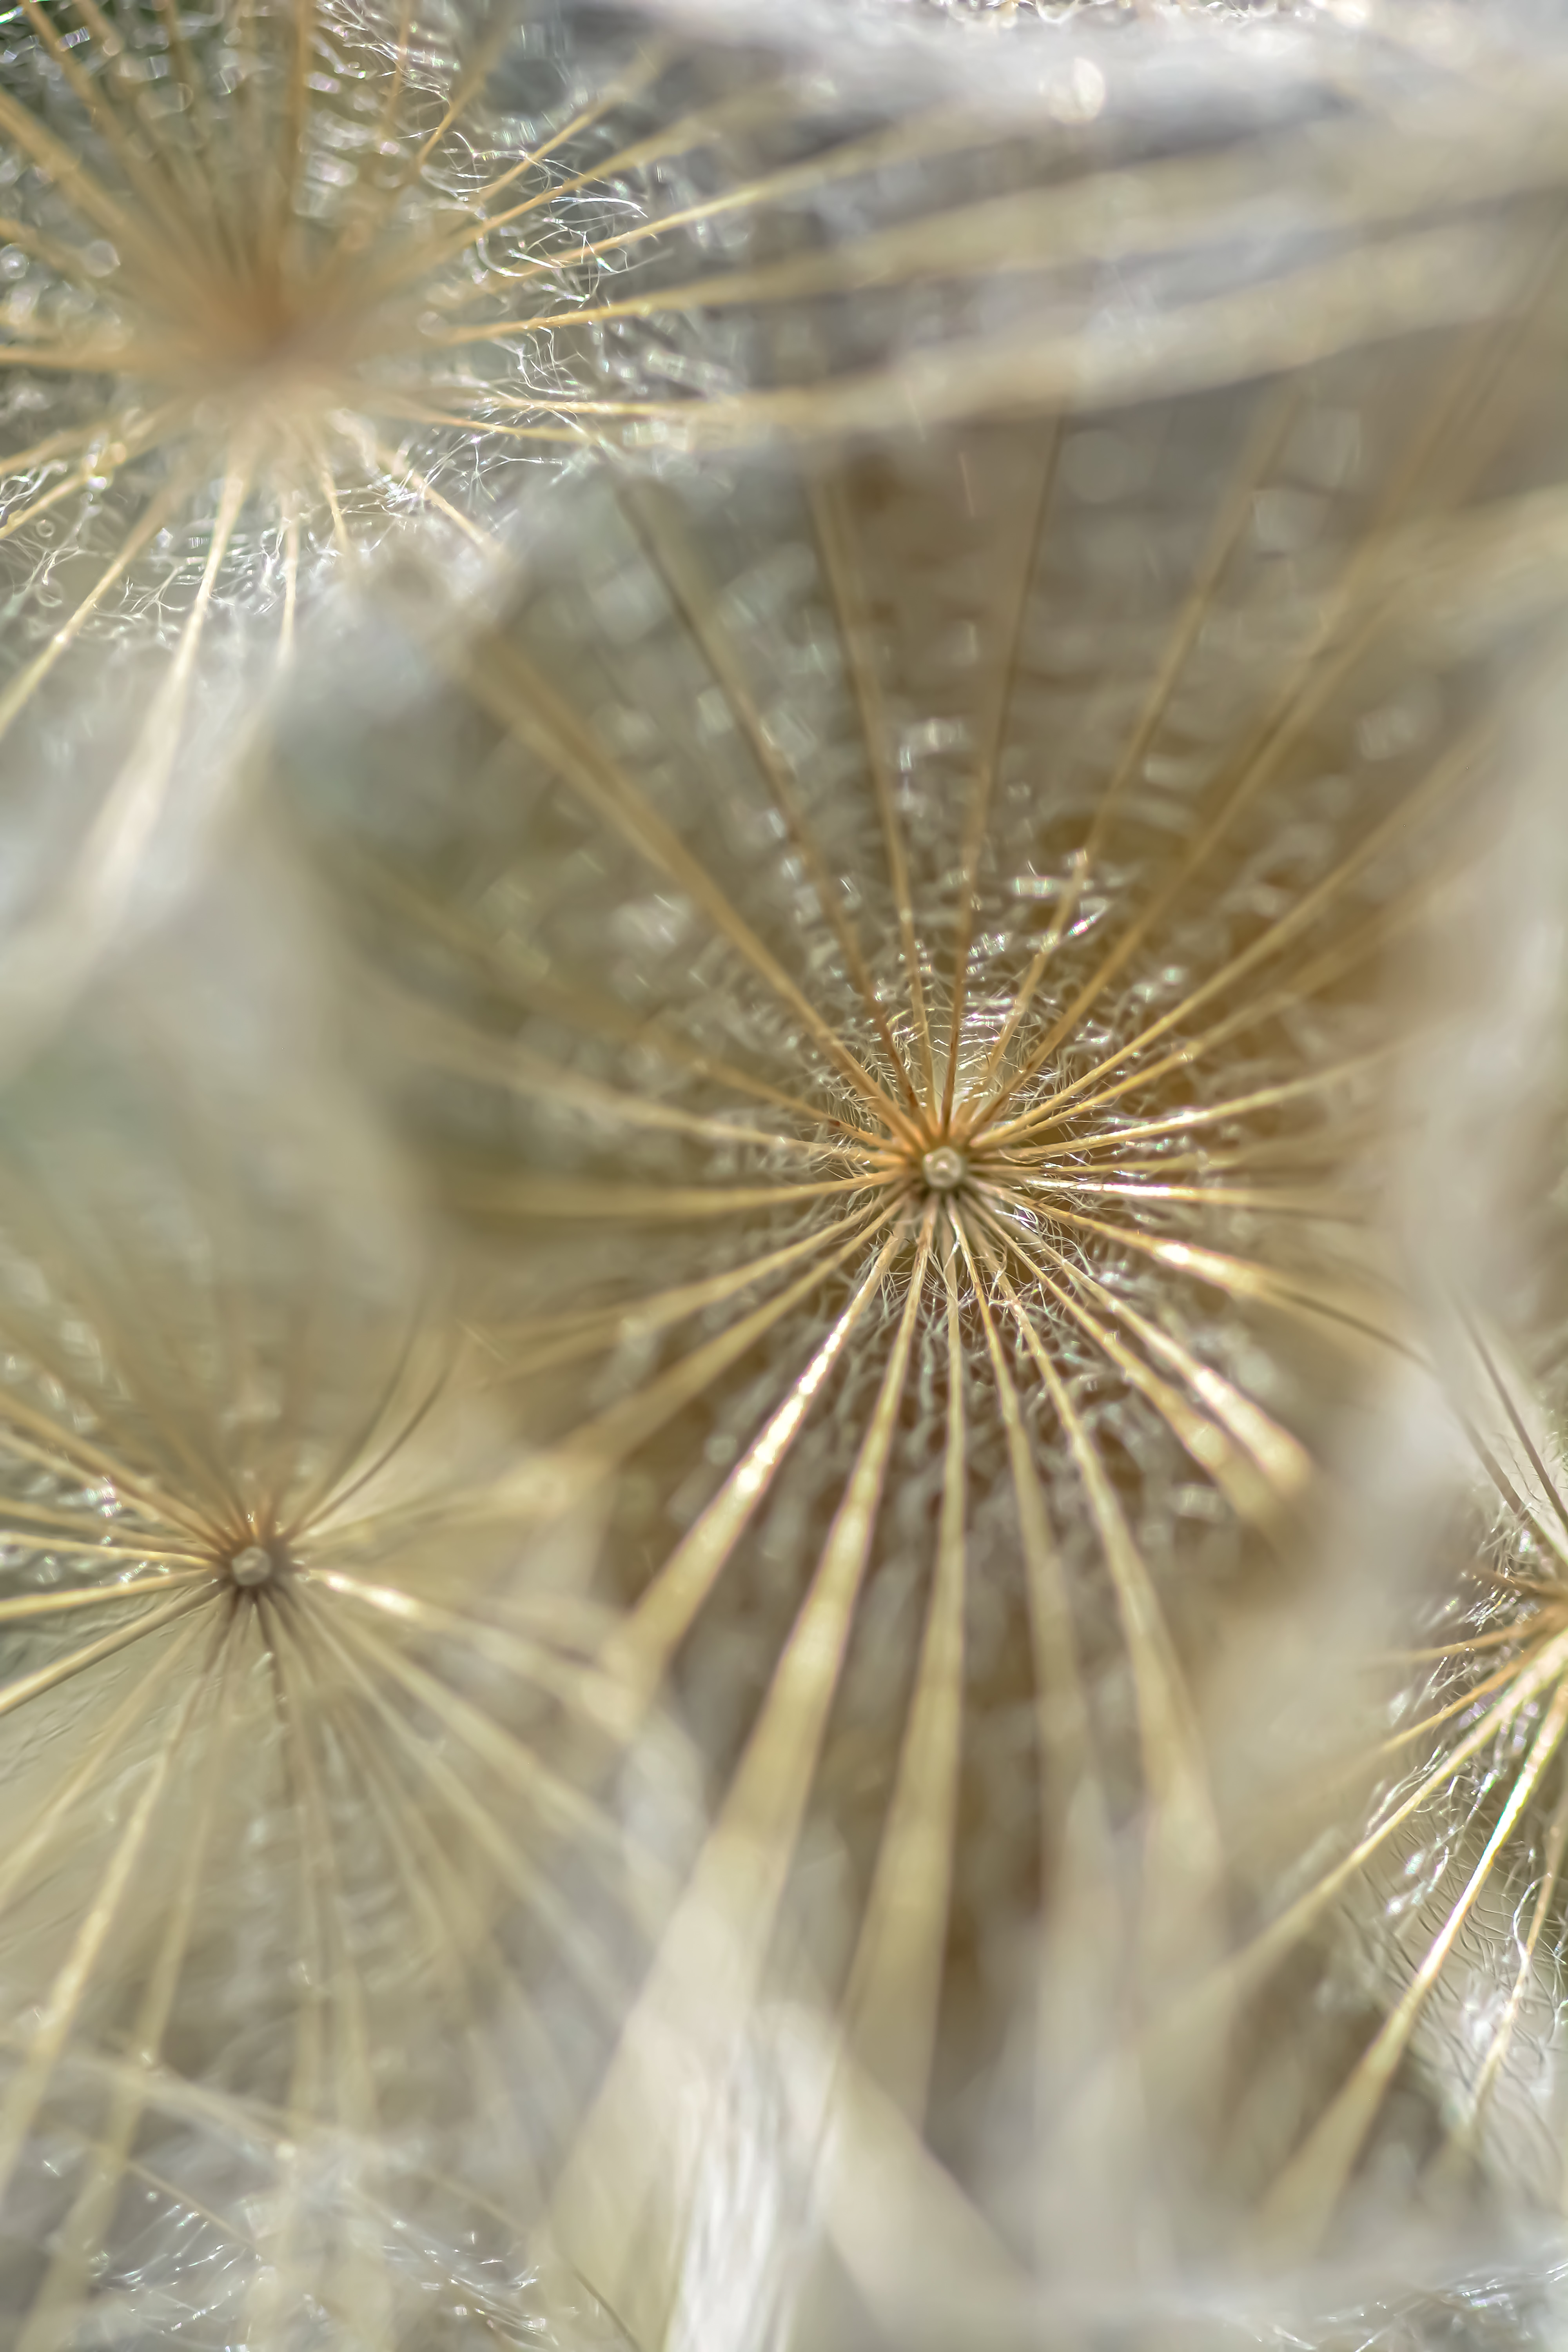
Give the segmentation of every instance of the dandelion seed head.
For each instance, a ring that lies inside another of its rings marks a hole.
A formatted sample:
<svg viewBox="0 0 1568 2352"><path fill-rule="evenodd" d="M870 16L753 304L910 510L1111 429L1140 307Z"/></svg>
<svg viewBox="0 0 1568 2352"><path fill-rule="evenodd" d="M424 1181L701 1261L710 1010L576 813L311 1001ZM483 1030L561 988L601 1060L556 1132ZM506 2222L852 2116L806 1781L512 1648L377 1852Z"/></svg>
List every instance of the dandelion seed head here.
<svg viewBox="0 0 1568 2352"><path fill-rule="evenodd" d="M1423 675L1447 722L1387 745L1361 728L1406 667L1380 574L1406 436L1392 387L1458 383L1467 348L1452 344L1072 426L1115 436L1129 459L1086 497L1056 415L825 456L573 484L542 528L522 593L475 627L437 594L387 622L447 674L417 728L354 747L309 694L287 751L292 785L362 953L367 1060L482 1271L476 1315L520 1429L602 1482L601 1587L627 1611L623 1654L679 1706L721 1792L710 1858L631 2023L593 2136L595 2160L637 2174L639 2053L752 2032L752 1990L801 1937L851 2044L967 2184L985 2178L990 2133L956 2087L999 2079L1008 2040L975 1980L1070 1902L1073 1805L1093 1815L1103 1860L1083 1864L1113 1911L1114 1850L1154 1874L1162 1921L1104 1948L1103 1985L1157 1942L1161 1983L1190 1963L1221 1867L1193 1698L1241 1596L1299 1574L1326 1463L1405 1344L1378 1174L1414 1011L1390 975L1480 804L1497 705L1465 656L1433 656ZM1319 407L1353 415L1369 473L1339 483L1305 572L1252 523L1259 494L1289 481ZM589 2225L580 2257L614 2302L659 2291ZM746 1954L731 2011L700 2010L706 1936ZM1112 2237L1126 2220L1125 2172L1109 2164L1098 2211ZM1086 2033L1078 2009L1050 2078L1077 2081ZM1094 2201L1062 2138L1061 2210ZM768 1853L755 1910L731 1856ZM1108 519L1142 554L1100 569ZM1050 2257L1071 2271L1085 2242L1064 2221ZM1286 2125L1237 2195L1290 2156ZM1110 1991L1092 2030L1114 2051L1121 2029ZM1009 2226L1035 2228L1031 2172Z"/></svg>
<svg viewBox="0 0 1568 2352"><path fill-rule="evenodd" d="M563 297L552 246L602 226L584 191L560 219L548 209L551 173L529 159L584 111L583 97L546 64L536 77L542 109L488 98L504 81L492 27L482 59L446 19L339 8L247 14L229 5L174 27L160 12L122 7L67 42L37 8L10 61L5 134L23 205L6 305L14 363L36 347L37 374L13 375L10 406L20 416L35 380L49 383L55 433L32 459L20 505L68 517L95 500L92 541L154 509L165 532L211 523L226 481L240 483L239 510L225 519L224 592L242 590L252 614L292 612L311 574L365 551L397 512L468 525L494 500L494 475L550 443L527 430L532 394L573 382L561 341L520 331L516 351L486 345L510 254ZM471 201L495 180L516 188L525 217L498 229ZM58 520L29 553L70 576L79 518L59 541ZM480 337L467 352L440 340L461 319Z"/></svg>
<svg viewBox="0 0 1568 2352"><path fill-rule="evenodd" d="M147 1090L150 1061L77 1039L21 1111L12 1097L0 1121L0 1320L7 1343L0 1401L0 1669L12 1699L0 1737L16 1832L1 1861L10 1895L0 1969L14 2028L0 2048L0 2179L38 2260L5 2255L6 2292L25 2308L84 2310L104 2296L164 2297L184 2311L199 2262L221 2271L224 2341L265 2306L279 2265L332 2324L342 2263L357 2265L385 2328L459 2344L474 2314L535 2312L525 2244L637 1952L663 1913L674 1828L685 1804L597 1657L603 1632L563 1595L542 1614L510 1573L529 1480L466 1376L435 1266L410 1275L401 1231L332 1237L330 1194L278 1140L289 1123L276 1087L265 1126L247 1121L247 1081L225 1074L191 1099L180 1064ZM583 1772L544 1749L569 1721L586 1743ZM623 1828L646 1862L622 1876Z"/></svg>

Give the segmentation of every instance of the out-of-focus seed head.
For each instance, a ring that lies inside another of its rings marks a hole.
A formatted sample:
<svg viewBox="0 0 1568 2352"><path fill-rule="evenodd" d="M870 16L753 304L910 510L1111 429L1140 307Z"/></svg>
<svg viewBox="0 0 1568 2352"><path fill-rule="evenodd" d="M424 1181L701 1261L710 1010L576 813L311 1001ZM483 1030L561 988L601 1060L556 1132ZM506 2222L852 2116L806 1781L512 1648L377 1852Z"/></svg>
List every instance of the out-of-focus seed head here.
<svg viewBox="0 0 1568 2352"><path fill-rule="evenodd" d="M37 2347L126 2302L205 2348L275 2327L324 2348L349 2325L454 2352L516 2324L602 2347L617 2332L572 2282L557 2297L538 2273L548 2187L668 1899L692 1786L639 1708L601 1659L605 1623L570 1593L520 1590L514 1559L531 1475L473 1378L438 1255L411 1268L372 1218L336 1201L328 1168L300 1166L277 1092L258 1129L242 1117L252 1073L176 1071L132 1021L89 1045L74 1032L0 1108L0 1764L7 1801L0 1979L10 2026L0 2052L0 2287L18 2344Z"/></svg>

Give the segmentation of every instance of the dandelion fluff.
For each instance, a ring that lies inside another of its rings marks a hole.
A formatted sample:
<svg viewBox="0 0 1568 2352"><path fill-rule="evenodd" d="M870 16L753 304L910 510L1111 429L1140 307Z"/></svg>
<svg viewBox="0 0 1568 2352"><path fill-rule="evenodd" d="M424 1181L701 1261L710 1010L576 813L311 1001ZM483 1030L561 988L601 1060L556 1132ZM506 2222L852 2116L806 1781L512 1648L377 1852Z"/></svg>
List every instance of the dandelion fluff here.
<svg viewBox="0 0 1568 2352"><path fill-rule="evenodd" d="M669 1687L710 1760L716 1821L556 2196L562 2242L645 2344L692 2341L689 2218L727 2156L720 2116L784 2005L825 2000L831 2061L799 2061L787 2098L804 2178L858 2113L910 2183L951 2198L1020 2294L1036 2262L1064 2295L1128 2275L1143 2216L1200 2247L1234 2226L1233 2186L1184 2168L1182 2112L1213 2080L1204 2036L1127 2084L1127 2034L1218 1954L1225 1807L1205 1769L1197 1696L1233 1624L1310 1560L1319 1476L1405 1344L1408 1312L1385 1232L1399 1055L1440 1006L1399 984L1409 939L1476 851L1521 652L1483 623L1489 586L1526 513L1553 512L1561 448L1527 356L1505 374L1489 332L1438 331L1221 389L775 459L584 477L542 518L521 597L465 613L407 575L385 625L436 683L420 725L334 730L330 698L308 697L288 751L303 824L362 944L366 1044L438 1194L474 1236L496 1381L572 1494L613 1492L600 1589L629 1612L612 1655L648 1696ZM952 2326L856 2237L855 2199L821 2192L820 2225L896 2336ZM1441 627L1417 614L1411 568L1458 580L1469 580ZM1552 348L1556 300L1547 276L1513 351Z"/></svg>
<svg viewBox="0 0 1568 2352"><path fill-rule="evenodd" d="M1086 57L1044 33L1023 67L878 11L721 19L335 0L181 13L160 0L25 0L0 64L0 563L5 595L0 730L9 776L0 1060L15 1066L128 929L152 921L207 853L214 814L240 787L254 699L333 583L353 586L386 541L422 540L449 567L503 566L508 504L521 478L573 453L867 430L1046 402L1078 405L1245 375L1421 320L1509 310L1523 295L1531 209L1562 177L1561 92L1472 47L1429 61L1325 27L1239 44L1220 24ZM1387 89L1397 65L1408 103L1390 138Z"/></svg>
<svg viewBox="0 0 1568 2352"><path fill-rule="evenodd" d="M1312 2013L1295 2026L1289 2057L1259 2055L1239 2160L1255 2164L1268 2127L1280 2162L1263 2220L1279 2244L1327 2242L1352 2263L1403 2239L1405 2275L1450 2276L1456 2253L1495 2264L1497 2340L1510 2346L1550 2339L1562 2259L1563 2093L1561 2044L1563 1645L1563 1578L1560 866L1555 851L1559 695L1554 680L1519 730L1515 755L1540 783L1521 835L1535 871L1513 877L1509 1025L1479 1017L1472 1053L1454 1056L1463 1088L1435 1105L1428 1131L1453 1139L1476 1117L1490 1118L1505 1140L1489 1171L1475 1168L1436 1219L1414 1221L1426 1248L1428 1421L1445 1444L1448 1509L1426 1536L1426 1580L1396 1639L1355 1667L1363 1700L1348 1776L1308 1785L1309 1838L1250 1953L1279 1960L1315 1931L1326 1949Z"/></svg>
<svg viewBox="0 0 1568 2352"><path fill-rule="evenodd" d="M168 2332L219 2346L244 2333L324 2346L358 2338L417 2343L619 2340L568 2275L541 2277L548 2182L666 1902L691 1788L647 1747L606 1780L602 1718L617 1719L596 1621L568 1591L517 1592L515 1534L482 1506L500 1433L467 1371L437 1265L399 1252L384 1223L291 1169L287 1120L246 1123L247 1087L217 1077L198 1103L142 1027L120 1070L103 1037L62 1045L5 1108L3 1268L4 1664L0 1713L7 1801L0 1970L7 2023L0 2066L0 2162L7 2233L0 2289L19 2347Z"/></svg>
<svg viewBox="0 0 1568 2352"><path fill-rule="evenodd" d="M914 66L883 100L758 47L704 52L605 18L500 20L527 100L466 19L220 16L174 74L174 26L37 11L5 116L42 274L9 324L18 387L54 361L81 443L42 458L17 512L16 742L46 741L73 676L140 678L119 718L27 983L46 1009L79 987L147 864L221 609L241 660L289 648L334 579L363 593L363 667L298 687L285 745L292 838L350 938L354 1055L446 1223L432 1305L255 1144L164 1121L104 1080L99 1127L36 1087L18 1095L10 1249L16 1665L4 1715L24 1830L4 1961L23 2022L0 2100L0 2162L41 2213L16 2291L38 2341L138 2292L124 2188L154 2126L113 2086L128 2052L273 2129L243 2326L273 2333L297 2281L325 2316L396 2341L428 2278L394 2256L400 2227L447 2251L479 2200L646 2346L826 2339L858 2297L894 2341L952 2341L964 2312L1127 2314L1256 2200L1194 2160L1215 2037L1144 2032L1222 1950L1225 1807L1201 1738L1201 1691L1233 1619L1307 1570L1321 1481L1407 1324L1387 1236L1392 1088L1413 1021L1402 946L1473 848L1517 662L1493 595L1560 544L1558 91L1450 66L1398 120L1377 43L1299 48L1268 131L1224 76L1180 119L1043 68L1036 111L921 110ZM618 1768L669 1703L702 1753L713 1825L688 1873L668 1792L627 1799ZM157 329L134 237L96 279L65 136L121 214L162 206ZM27 644L40 541L71 502L116 534ZM89 478L93 398L166 421ZM206 170L203 113L240 160L207 212L176 225L175 186ZM498 2244L481 2325L532 2325L519 2258ZM570 473L496 528L508 470L566 451ZM243 299L175 301L178 247Z"/></svg>

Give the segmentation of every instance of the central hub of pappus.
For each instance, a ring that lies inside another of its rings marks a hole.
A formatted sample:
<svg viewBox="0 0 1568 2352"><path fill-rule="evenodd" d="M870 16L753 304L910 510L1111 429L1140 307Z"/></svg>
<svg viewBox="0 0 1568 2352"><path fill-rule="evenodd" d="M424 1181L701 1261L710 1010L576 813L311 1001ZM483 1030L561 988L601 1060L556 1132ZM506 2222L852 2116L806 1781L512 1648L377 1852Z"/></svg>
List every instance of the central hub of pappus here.
<svg viewBox="0 0 1568 2352"><path fill-rule="evenodd" d="M954 1145L946 1142L937 1144L924 1152L919 1162L920 1176L924 1187L929 1192L941 1195L952 1195L963 1187L969 1174L969 1162L964 1153Z"/></svg>
<svg viewBox="0 0 1568 2352"><path fill-rule="evenodd" d="M873 1182L895 1187L907 1210L943 1212L954 1216L962 1210L981 1211L981 1196L990 1192L998 1164L987 1136L972 1134L960 1110L910 1101L907 1110L885 1118L885 1139L873 1144L866 1155L867 1174Z"/></svg>
<svg viewBox="0 0 1568 2352"><path fill-rule="evenodd" d="M249 1591L275 1588L286 1579L293 1565L285 1543L275 1538L268 1540L251 1542L230 1554L226 1563L228 1575L234 1585L241 1590Z"/></svg>
<svg viewBox="0 0 1568 2352"><path fill-rule="evenodd" d="M884 1179L900 1182L909 1196L932 1203L953 1203L974 1184L981 1173L981 1160L963 1133L943 1126L934 1116L917 1114L889 1138L888 1145L879 1156Z"/></svg>

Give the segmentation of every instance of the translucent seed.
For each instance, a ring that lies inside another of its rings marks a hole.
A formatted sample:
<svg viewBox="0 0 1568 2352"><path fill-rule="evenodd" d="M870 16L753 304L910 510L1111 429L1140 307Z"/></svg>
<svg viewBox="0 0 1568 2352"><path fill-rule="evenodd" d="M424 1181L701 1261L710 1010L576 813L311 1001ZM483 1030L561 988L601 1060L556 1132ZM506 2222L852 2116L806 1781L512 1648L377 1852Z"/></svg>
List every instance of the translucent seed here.
<svg viewBox="0 0 1568 2352"><path fill-rule="evenodd" d="M967 1174L967 1162L963 1154L953 1147L942 1145L927 1151L921 1161L921 1172L927 1187L931 1191L943 1193L954 1192L962 1186Z"/></svg>

